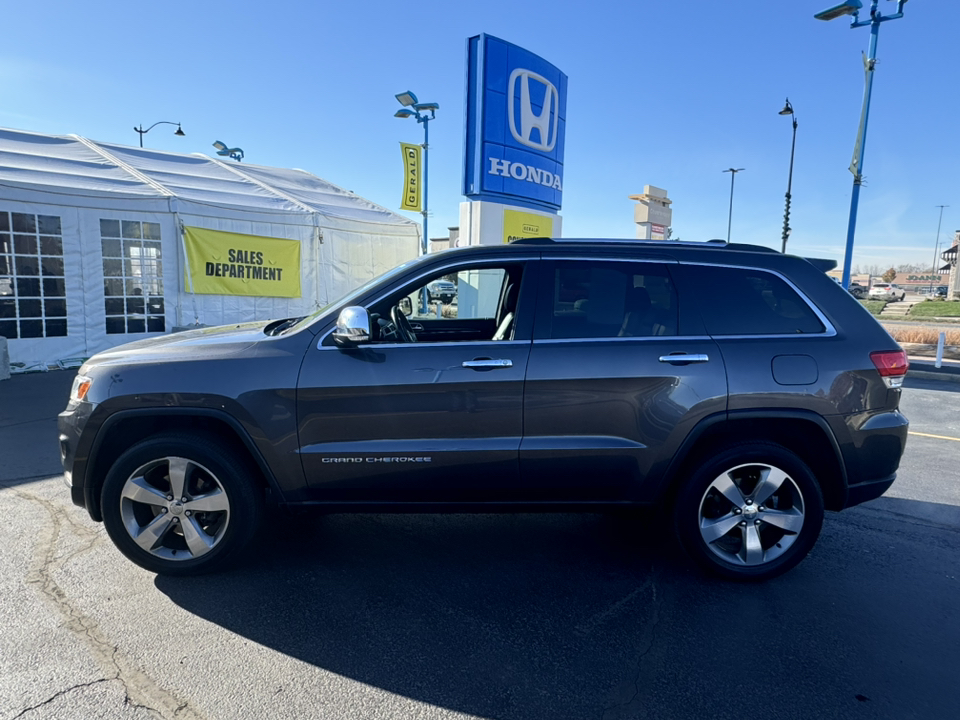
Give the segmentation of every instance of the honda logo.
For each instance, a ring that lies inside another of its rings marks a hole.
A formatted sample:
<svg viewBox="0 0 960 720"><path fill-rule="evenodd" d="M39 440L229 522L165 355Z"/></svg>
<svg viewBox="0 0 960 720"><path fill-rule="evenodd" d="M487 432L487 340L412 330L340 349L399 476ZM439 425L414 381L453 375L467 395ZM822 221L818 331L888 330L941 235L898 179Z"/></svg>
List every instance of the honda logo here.
<svg viewBox="0 0 960 720"><path fill-rule="evenodd" d="M508 84L508 115L510 132L516 141L526 146L542 152L551 152L556 144L559 115L559 96L557 88L542 76L529 70L517 68L511 73ZM544 86L544 97L540 114L535 113L531 99L530 86L531 80ZM519 128L517 127L516 92L518 82L520 87Z"/></svg>

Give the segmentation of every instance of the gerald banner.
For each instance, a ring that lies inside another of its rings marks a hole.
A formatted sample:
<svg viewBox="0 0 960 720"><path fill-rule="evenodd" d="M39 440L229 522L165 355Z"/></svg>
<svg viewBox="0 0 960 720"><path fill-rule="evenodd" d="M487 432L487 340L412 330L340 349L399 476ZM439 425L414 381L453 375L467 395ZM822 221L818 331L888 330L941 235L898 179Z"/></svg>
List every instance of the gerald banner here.
<svg viewBox="0 0 960 720"><path fill-rule="evenodd" d="M404 166L404 186L401 209L411 211L421 211L420 188L420 164L421 146L413 144L401 143L401 147Z"/></svg>
<svg viewBox="0 0 960 720"><path fill-rule="evenodd" d="M187 288L198 294L205 294L297 298L301 297L300 258L300 241L255 236L191 227L185 227L185 240L188 277L186 281Z"/></svg>
<svg viewBox="0 0 960 720"><path fill-rule="evenodd" d="M503 243L509 243L521 238L542 237L552 237L553 231L553 222L551 218L536 214L513 210L505 209L503 227Z"/></svg>

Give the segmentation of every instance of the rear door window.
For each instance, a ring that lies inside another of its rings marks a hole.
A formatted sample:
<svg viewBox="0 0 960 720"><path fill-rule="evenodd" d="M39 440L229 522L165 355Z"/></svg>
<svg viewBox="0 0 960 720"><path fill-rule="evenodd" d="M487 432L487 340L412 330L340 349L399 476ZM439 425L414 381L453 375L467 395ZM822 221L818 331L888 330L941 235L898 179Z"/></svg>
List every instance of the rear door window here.
<svg viewBox="0 0 960 720"><path fill-rule="evenodd" d="M678 308L677 293L666 266L662 264L622 261L558 261L553 265L544 289L543 332L538 331L538 336L553 339L624 338L674 336L678 334Z"/></svg>
<svg viewBox="0 0 960 720"><path fill-rule="evenodd" d="M809 304L785 281L772 273L760 270L743 268L689 265L685 269L692 278L691 287L698 293L697 305L708 333L713 336L788 335L826 332L826 328Z"/></svg>

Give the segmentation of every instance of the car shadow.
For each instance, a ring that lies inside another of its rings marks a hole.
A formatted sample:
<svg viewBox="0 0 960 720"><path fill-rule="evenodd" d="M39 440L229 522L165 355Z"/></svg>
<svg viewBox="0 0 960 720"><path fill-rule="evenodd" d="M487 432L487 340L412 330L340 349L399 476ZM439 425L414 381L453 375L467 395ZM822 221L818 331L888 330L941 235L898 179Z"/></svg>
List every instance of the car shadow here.
<svg viewBox="0 0 960 720"><path fill-rule="evenodd" d="M957 626L923 620L950 611L946 600L957 588L942 572L957 549L957 529L930 522L928 532L952 537L952 547L902 551L889 528L910 525L913 538L927 503L885 498L884 503L829 515L819 544L801 565L781 578L758 584L725 582L703 575L691 565L657 515L336 515L270 524L254 560L233 572L187 579L156 577L156 587L177 605L240 636L311 665L420 702L486 718L737 717L737 703L717 709L715 691L731 699L780 683L776 695L763 701L768 711L801 707L808 717L849 717L863 697L887 696L888 705L907 708L923 692L932 717L960 657ZM919 658L940 657L943 665L924 669L922 682L887 683L913 651Z"/></svg>

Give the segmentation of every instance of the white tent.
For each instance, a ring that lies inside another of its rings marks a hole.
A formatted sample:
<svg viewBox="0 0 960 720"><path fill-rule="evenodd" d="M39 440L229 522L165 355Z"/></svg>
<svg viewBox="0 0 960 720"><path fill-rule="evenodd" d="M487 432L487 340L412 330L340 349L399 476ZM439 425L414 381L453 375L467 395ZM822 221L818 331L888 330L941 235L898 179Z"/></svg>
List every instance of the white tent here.
<svg viewBox="0 0 960 720"><path fill-rule="evenodd" d="M0 129L0 336L8 337L11 362L51 365L68 358L87 357L103 349L182 326L220 324L303 315L338 298L357 285L417 255L420 225L304 171L242 164L197 154L185 155L91 141L78 136L54 136ZM287 297L241 294L202 294L191 282L197 268L188 269L184 228L242 234L251 242L284 239L299 254L299 268L288 268L287 277L299 273L298 291Z"/></svg>

